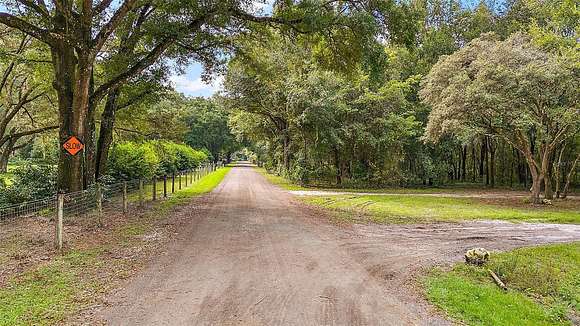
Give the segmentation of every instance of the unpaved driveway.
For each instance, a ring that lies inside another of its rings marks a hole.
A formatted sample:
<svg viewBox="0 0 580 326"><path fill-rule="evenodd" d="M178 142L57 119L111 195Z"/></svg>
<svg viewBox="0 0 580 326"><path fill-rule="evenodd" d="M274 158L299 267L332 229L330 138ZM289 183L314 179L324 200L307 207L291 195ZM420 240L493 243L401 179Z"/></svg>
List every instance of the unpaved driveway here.
<svg viewBox="0 0 580 326"><path fill-rule="evenodd" d="M446 324L409 287L411 276L426 265L459 259L466 248L483 245L493 249L502 249L548 242L580 240L580 226L564 226L497 223L478 223L399 226L359 225L340 227L328 223L319 213L294 202L291 195L273 186L251 168L242 166L233 169L202 207L192 205L190 220L167 248L166 253L154 260L146 270L109 298L110 305L99 314L109 323L115 325L379 325Z"/></svg>

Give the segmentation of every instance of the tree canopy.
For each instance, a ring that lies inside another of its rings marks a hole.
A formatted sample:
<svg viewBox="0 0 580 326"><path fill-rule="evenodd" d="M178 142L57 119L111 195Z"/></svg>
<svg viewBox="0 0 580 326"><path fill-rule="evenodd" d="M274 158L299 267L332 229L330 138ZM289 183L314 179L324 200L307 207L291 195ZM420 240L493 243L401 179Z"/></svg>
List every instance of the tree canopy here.
<svg viewBox="0 0 580 326"><path fill-rule="evenodd" d="M492 34L485 34L469 43L466 47L449 56L442 57L423 81L420 95L432 108L426 130L426 138L437 141L444 133L472 133L502 138L524 155L529 165L533 178L534 199L539 200L540 184L548 172L550 159L554 151L580 130L579 84L580 76L574 67L575 63L568 57L545 52L533 44L530 37L520 33L515 33L503 42ZM538 158L534 156L534 142L540 143Z"/></svg>
<svg viewBox="0 0 580 326"><path fill-rule="evenodd" d="M255 157L268 168L304 183L330 183L343 186L402 186L464 183L527 188L530 180L536 202L541 187L550 199L554 182L556 194L575 183L580 142L578 134L578 9L573 0L512 0L502 3L482 1L471 7L459 1L424 0L414 1L273 1L271 10L262 11L251 0L196 1L123 0L47 1L0 0L0 67L2 75L0 117L0 169L5 169L9 159L52 158L57 151L59 191L81 190L113 173L120 144L132 144L137 148L150 141L183 143L207 154L212 160L229 160L234 152ZM203 80L224 77L223 90L211 98L190 98L174 92L170 79L194 62L203 65ZM85 144L85 150L74 156L64 151L61 144L74 134Z"/></svg>

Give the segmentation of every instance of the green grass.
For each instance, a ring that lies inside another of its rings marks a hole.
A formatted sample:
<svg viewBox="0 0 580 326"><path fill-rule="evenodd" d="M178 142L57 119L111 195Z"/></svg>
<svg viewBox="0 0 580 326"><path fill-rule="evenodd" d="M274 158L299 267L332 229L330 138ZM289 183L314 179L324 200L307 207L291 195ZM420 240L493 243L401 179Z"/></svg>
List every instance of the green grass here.
<svg viewBox="0 0 580 326"><path fill-rule="evenodd" d="M281 176L275 175L267 172L266 170L267 169L255 167L256 171L263 175L270 182L275 185L287 190L309 190L309 188L306 188L294 183L291 181Z"/></svg>
<svg viewBox="0 0 580 326"><path fill-rule="evenodd" d="M299 198L307 203L334 211L339 219L352 221L360 218L379 223L411 223L441 221L453 221L485 219L536 222L571 223L580 223L580 211L572 208L568 209L547 206L537 207L512 207L478 202L478 199L436 197L404 196L390 195L386 196L376 195L359 196L355 195L341 195L339 196L306 196Z"/></svg>
<svg viewBox="0 0 580 326"><path fill-rule="evenodd" d="M231 167L223 167L203 177L199 180L188 186L188 187L178 191L169 198L162 203L162 208L169 208L182 203L186 202L189 198L201 195L210 192L221 183L223 179L231 169Z"/></svg>
<svg viewBox="0 0 580 326"><path fill-rule="evenodd" d="M78 280L82 269L95 264L95 252L86 251L82 252L74 251L56 259L47 265L39 267L9 281L8 286L0 289L0 325L50 325L60 322L75 306L75 295L82 290Z"/></svg>
<svg viewBox="0 0 580 326"><path fill-rule="evenodd" d="M167 218L171 208L186 203L193 197L207 193L214 189L220 183L231 168L222 168L205 176L199 180L178 191L167 199L156 202L151 209L137 221L133 221L121 226L114 231L113 243L104 243L88 249L72 251L30 271L9 280L6 287L0 288L0 326L9 325L46 325L59 324L69 315L73 314L80 309L83 302L83 296L92 293L99 294L106 285L107 280L91 280L85 276L96 272L109 258L100 254L116 246L121 247L134 244L139 241L141 236L151 231L154 225L152 221L162 218ZM26 245L16 241L11 245L0 248L12 254L17 253L20 246ZM117 277L126 274L121 268L115 269ZM3 258L7 260L9 255L0 255L0 263Z"/></svg>
<svg viewBox="0 0 580 326"><path fill-rule="evenodd" d="M169 198L177 196L190 196L202 194L211 191L223 178L232 167L224 167L212 172L198 180L191 181L191 174L188 178L187 187L185 181L185 176L182 176L181 181L181 189L179 189L179 177L175 176L175 193L171 194L172 186L172 181L169 176L167 180L167 191ZM147 201L152 199L153 190L153 186L151 183L144 185L143 194L144 200ZM156 191L157 199L163 199L163 179L160 177L156 183ZM135 190L130 193L128 197L130 202L135 202L139 200L139 194L137 190ZM203 190L209 186L212 186L206 191Z"/></svg>
<svg viewBox="0 0 580 326"><path fill-rule="evenodd" d="M462 263L454 266L450 271L434 270L423 280L427 298L451 317L471 325L570 325L568 314L578 315L580 311L580 243L572 243L519 249L508 253L492 254L490 261L483 267L470 266ZM494 284L487 269L492 270L505 282L509 289L507 292L500 289Z"/></svg>

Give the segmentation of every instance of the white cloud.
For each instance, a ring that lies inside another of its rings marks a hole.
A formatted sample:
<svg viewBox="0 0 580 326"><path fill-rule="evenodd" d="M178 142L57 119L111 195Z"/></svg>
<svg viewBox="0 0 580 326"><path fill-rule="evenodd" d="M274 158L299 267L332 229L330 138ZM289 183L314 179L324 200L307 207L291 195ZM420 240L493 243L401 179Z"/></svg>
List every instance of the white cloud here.
<svg viewBox="0 0 580 326"><path fill-rule="evenodd" d="M253 0L252 3L252 9L256 11L267 13L271 12L272 7L274 2L273 0Z"/></svg>
<svg viewBox="0 0 580 326"><path fill-rule="evenodd" d="M214 93L220 90L222 85L222 78L218 77L209 84L203 81L200 77L193 79L189 79L187 75L174 75L169 78L174 88L179 92L181 92L187 95L197 95L210 96Z"/></svg>

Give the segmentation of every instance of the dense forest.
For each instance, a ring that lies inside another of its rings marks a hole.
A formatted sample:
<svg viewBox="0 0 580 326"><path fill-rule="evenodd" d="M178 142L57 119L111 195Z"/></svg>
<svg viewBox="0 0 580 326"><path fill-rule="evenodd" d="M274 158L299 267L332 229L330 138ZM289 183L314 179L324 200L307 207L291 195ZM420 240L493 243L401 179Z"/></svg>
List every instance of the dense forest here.
<svg viewBox="0 0 580 326"><path fill-rule="evenodd" d="M452 0L374 1L284 1L264 2L272 8L264 11L253 1L99 1L42 1L0 0L0 171L7 172L10 163L35 162L24 166L41 171L23 171L0 187L13 188L40 174L51 180L46 191L78 191L106 178L138 177L178 168L175 162L170 168L164 158L179 152L193 166L204 160L231 160L233 154L243 149L268 169L299 182L371 187L463 184L532 189L532 199L538 203L541 190L547 198L564 197L578 181L577 169L580 145L578 40L580 12L574 0L512 0L498 4L484 1L474 5ZM169 78L192 63L203 63L206 79L223 76L223 90L210 99L189 98L175 92ZM81 155L69 155L61 146L74 134L86 145ZM149 164L135 164L135 170L125 169L135 161Z"/></svg>
<svg viewBox="0 0 580 326"><path fill-rule="evenodd" d="M223 104L232 110L230 125L238 138L250 140L266 167L303 183L332 183L345 186L402 186L468 183L496 187L528 188L534 185L534 197L538 198L541 182L548 198L564 196L575 179L579 145L578 43L579 11L571 1L523 1L508 2L499 6L484 2L470 9L455 1L417 1L401 3L390 11L392 25L388 38L380 40L359 57L333 57L332 47L316 38L296 38L272 32L266 43L251 41L228 65Z"/></svg>

